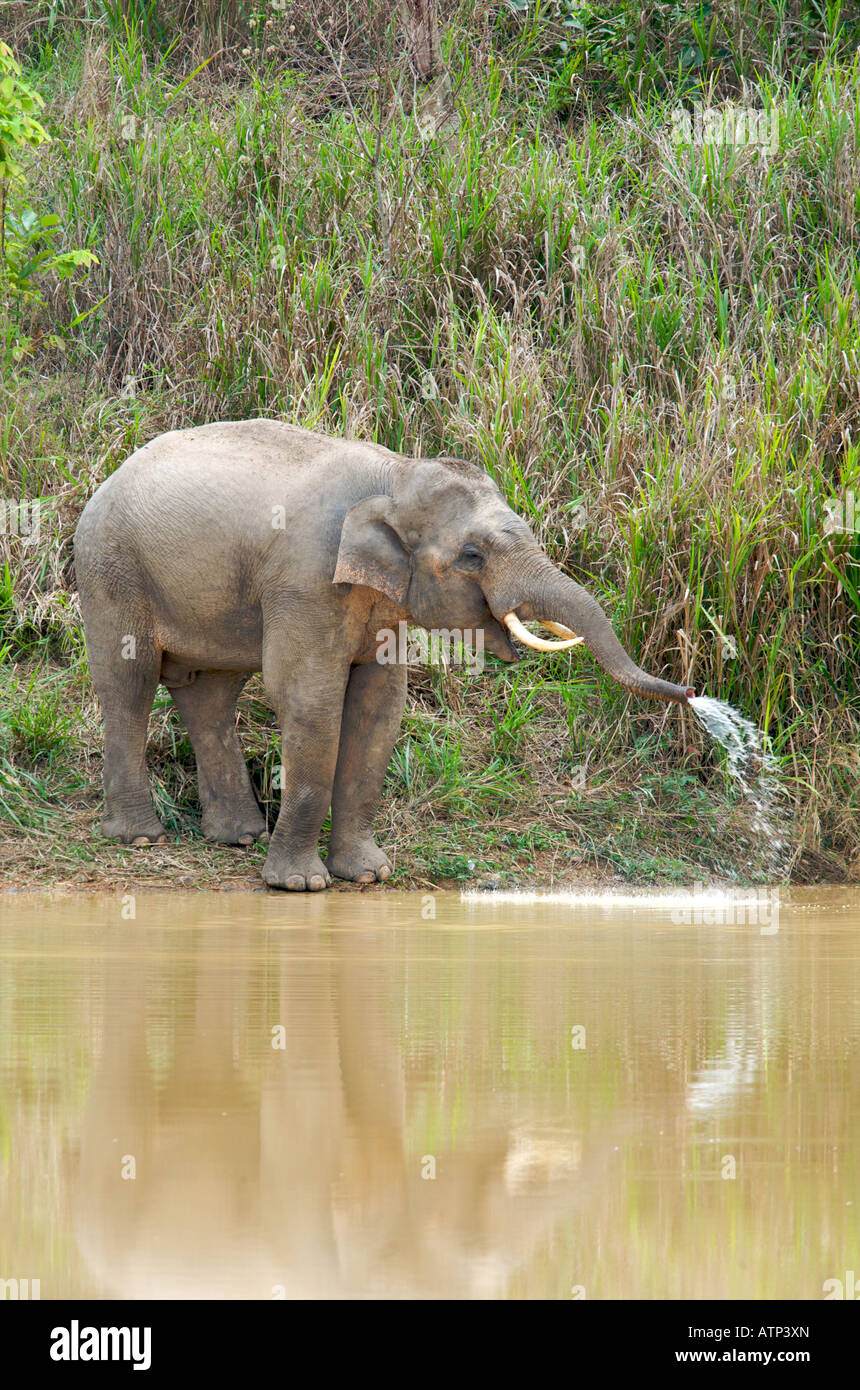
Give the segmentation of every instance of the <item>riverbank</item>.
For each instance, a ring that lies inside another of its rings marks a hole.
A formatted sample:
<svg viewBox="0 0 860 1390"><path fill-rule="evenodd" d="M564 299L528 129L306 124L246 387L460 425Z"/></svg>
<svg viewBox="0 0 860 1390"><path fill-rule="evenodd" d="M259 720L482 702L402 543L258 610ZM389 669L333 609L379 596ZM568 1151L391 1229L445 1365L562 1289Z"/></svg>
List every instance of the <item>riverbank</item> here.
<svg viewBox="0 0 860 1390"><path fill-rule="evenodd" d="M359 886L334 880L334 892L385 892L406 889L642 886L773 882L772 845L753 828L754 814L732 784L716 795L714 777L709 788L692 772L651 767L647 744L641 751L601 762L587 786L572 789L566 776L553 775L548 757L528 784L512 780L515 797L485 773L485 785L459 768L447 786L437 781L430 796L409 798L391 786L381 809L377 838L393 858L395 873L389 885ZM165 845L135 848L104 841L99 832L101 793L97 780L99 764L97 751L78 766L76 785L54 793L44 780L27 804L32 818L38 810L43 823L5 829L0 839L0 891L51 888L77 891L210 888L225 891L266 891L260 875L266 846L244 848L215 845L203 840L194 799L193 756L172 711L164 709L149 750L159 812L171 835ZM797 847L794 836L790 878L795 883L856 882L856 866L837 856ZM182 796L172 800L167 790L182 778ZM270 828L277 810L276 792L268 802ZM96 725L86 747L98 748ZM23 800L28 786L20 779L16 787Z"/></svg>

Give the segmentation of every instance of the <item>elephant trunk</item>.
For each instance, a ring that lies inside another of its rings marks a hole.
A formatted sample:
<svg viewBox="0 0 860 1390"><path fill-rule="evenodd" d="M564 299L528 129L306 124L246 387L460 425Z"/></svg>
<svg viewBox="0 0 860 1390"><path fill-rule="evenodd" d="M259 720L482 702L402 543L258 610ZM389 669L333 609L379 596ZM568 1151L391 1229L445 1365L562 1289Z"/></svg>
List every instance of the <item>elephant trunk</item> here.
<svg viewBox="0 0 860 1390"><path fill-rule="evenodd" d="M577 583L557 570L543 554L520 557L519 565L507 560L504 572L486 584L487 601L496 618L502 622L512 613L521 620L535 619L557 631L560 626L581 637L599 664L622 685L633 693L685 705L696 691L654 677L636 665L621 645L600 605Z"/></svg>

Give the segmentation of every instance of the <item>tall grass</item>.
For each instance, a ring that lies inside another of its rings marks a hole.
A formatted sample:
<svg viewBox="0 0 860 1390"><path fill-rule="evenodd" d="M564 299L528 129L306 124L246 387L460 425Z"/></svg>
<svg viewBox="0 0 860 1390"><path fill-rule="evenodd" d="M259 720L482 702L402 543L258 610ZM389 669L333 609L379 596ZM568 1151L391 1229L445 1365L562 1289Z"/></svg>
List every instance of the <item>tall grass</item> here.
<svg viewBox="0 0 860 1390"><path fill-rule="evenodd" d="M25 33L55 138L31 169L32 196L58 213L70 245L90 247L100 261L73 291L58 283L45 313L64 340L4 385L0 462L7 492L52 499L38 548L5 536L7 667L17 690L43 645L54 664L81 661L81 633L71 588L69 539L85 497L135 447L165 428L266 413L332 433L367 436L408 454L455 453L483 463L559 564L585 582L612 614L620 637L649 669L736 703L768 732L795 814L796 872L840 874L860 865L858 762L859 533L833 530L829 518L860 494L860 69L831 8L736 5L732 33L759 36L743 67L729 35L704 47L696 92L640 44L622 83L613 36L591 27L567 57L558 53L558 13L455 7L445 40L461 121L456 139L428 140L406 98L393 110L386 75L354 62L339 85L302 28L290 61L280 40L206 65L206 27L185 27L170 43L151 26L170 6L114 6L106 25L93 24L97 6L56 4L50 37L38 25ZM539 820L555 826L573 858L597 807L656 843L673 823L678 857L740 873L750 857L712 752L691 725L630 700L577 653L477 680L420 673L389 785L404 833L498 842ZM672 134L679 97L716 101L721 90L778 116L778 147L677 145ZM246 724L260 793L268 797L272 730L256 706ZM90 757L94 727L68 756L71 769ZM636 873L636 847L611 861L623 873ZM588 764L585 789L570 790L571 769ZM559 84L594 99L562 104ZM616 798L624 786L638 799L634 816ZM76 680L71 697L92 699Z"/></svg>

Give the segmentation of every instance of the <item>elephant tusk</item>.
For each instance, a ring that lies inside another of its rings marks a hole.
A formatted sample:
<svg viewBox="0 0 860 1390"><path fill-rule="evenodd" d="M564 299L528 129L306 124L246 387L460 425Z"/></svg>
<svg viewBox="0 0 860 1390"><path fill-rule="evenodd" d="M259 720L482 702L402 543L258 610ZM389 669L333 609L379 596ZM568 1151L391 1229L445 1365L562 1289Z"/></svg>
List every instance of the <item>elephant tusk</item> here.
<svg viewBox="0 0 860 1390"><path fill-rule="evenodd" d="M531 633L515 613L511 611L503 619L504 626L525 645L539 651L556 651L569 648L582 642L582 637L572 635L568 640L560 641L548 641ZM542 624L555 632L570 631L561 628L557 625L548 624Z"/></svg>
<svg viewBox="0 0 860 1390"><path fill-rule="evenodd" d="M565 626L544 620L538 620L543 627L554 633L559 637L566 639L574 639L576 643L582 643L584 639Z"/></svg>

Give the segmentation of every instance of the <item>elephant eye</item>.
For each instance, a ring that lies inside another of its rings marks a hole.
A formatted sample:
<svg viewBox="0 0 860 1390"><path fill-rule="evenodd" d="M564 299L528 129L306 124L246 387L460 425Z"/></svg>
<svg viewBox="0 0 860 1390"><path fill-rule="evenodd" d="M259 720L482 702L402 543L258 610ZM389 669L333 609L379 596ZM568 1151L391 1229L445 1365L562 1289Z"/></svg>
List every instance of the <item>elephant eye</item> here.
<svg viewBox="0 0 860 1390"><path fill-rule="evenodd" d="M462 549L457 560L457 564L462 567L467 569L476 570L481 568L484 562L484 557L483 553L477 545L467 543Z"/></svg>

